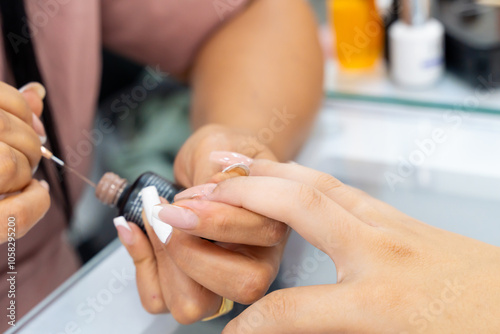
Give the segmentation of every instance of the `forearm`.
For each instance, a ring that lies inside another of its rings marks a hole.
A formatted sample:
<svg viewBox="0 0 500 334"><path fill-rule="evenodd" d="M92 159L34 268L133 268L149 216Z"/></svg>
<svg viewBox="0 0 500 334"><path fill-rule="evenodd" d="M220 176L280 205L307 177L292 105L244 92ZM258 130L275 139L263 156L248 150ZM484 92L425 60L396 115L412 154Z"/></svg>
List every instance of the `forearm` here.
<svg viewBox="0 0 500 334"><path fill-rule="evenodd" d="M224 125L250 133L262 144L268 145L281 160L289 159L294 156L307 136L318 107L322 94L323 61L317 37L316 24L306 2L302 0L255 0L239 15L214 34L199 52L191 74L191 81L193 89L192 122L194 128L213 123Z"/></svg>

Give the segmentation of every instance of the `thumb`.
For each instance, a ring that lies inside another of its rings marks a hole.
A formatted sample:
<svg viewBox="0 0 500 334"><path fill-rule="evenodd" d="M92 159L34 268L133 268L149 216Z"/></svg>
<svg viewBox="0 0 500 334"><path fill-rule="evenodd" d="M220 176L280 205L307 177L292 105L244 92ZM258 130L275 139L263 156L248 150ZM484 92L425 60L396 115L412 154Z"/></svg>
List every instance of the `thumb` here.
<svg viewBox="0 0 500 334"><path fill-rule="evenodd" d="M275 334L289 334L322 333L367 332L368 327L361 307L356 306L360 303L353 299L352 289L346 284L328 285L291 288L276 291L266 296L250 307L228 324L221 334L249 334L253 333L264 334L270 333Z"/></svg>

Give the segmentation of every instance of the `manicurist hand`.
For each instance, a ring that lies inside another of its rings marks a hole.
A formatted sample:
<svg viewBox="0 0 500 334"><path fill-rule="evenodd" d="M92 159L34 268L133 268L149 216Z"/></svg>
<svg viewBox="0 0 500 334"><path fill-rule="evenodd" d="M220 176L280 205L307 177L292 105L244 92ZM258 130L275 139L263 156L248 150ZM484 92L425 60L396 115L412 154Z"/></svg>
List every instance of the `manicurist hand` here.
<svg viewBox="0 0 500 334"><path fill-rule="evenodd" d="M48 191L48 184L44 181L38 181L32 178L33 171L37 166L41 157L40 147L45 137L45 131L42 123L39 119L43 108L42 100L45 96L45 90L43 86L37 83L30 83L19 90L5 83L0 82L0 220L3 226L0 232L0 244L8 241L8 236L15 232L15 237L20 238L25 234L44 216L50 205L50 199ZM8 221L15 221L15 231L8 229Z"/></svg>
<svg viewBox="0 0 500 334"><path fill-rule="evenodd" d="M223 302L223 298L245 304L253 303L264 295L277 274L289 230L287 225L261 215L228 204L203 201L182 201L183 198L192 198L204 193L206 189L201 187L179 194L175 199L187 204L183 207L164 204L163 210L158 213L158 218L174 227L171 237L165 244L161 242L151 227L147 225L148 239L135 224L127 224L130 230L123 226L117 227L120 238L135 261L138 288L144 308L151 313L171 312L177 321L184 324L192 323L217 314ZM177 180L186 187L209 182L217 182L232 177L231 173L220 173L224 168L236 163L251 164L251 159L238 154L213 150L236 150L241 147L248 152L253 151L255 158L275 159L268 149L254 149L248 137L219 126L203 127L190 138L179 153L175 167Z"/></svg>
<svg viewBox="0 0 500 334"><path fill-rule="evenodd" d="M189 210L208 200L215 203L232 205L288 224L312 244L330 256L336 264L338 284L293 288L276 291L261 299L228 324L223 333L287 333L474 333L498 333L500 326L500 248L430 226L414 219L356 189L350 188L331 176L297 165L256 160L251 167L251 176L233 178L214 185L204 186L205 192L195 200L179 201L176 206ZM193 229L182 230L202 237L205 230L200 223ZM188 261L202 267L201 259L194 255ZM212 269L223 276L228 274L214 263Z"/></svg>

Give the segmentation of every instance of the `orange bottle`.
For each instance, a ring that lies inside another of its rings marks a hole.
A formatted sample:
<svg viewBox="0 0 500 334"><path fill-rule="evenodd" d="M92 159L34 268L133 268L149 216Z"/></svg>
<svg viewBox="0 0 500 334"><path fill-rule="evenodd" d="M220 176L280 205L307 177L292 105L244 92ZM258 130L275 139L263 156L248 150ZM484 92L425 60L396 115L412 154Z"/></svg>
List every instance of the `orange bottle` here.
<svg viewBox="0 0 500 334"><path fill-rule="evenodd" d="M367 69L372 67L381 56L383 48L384 38L384 33L383 22L375 4L375 0L328 0L328 7L330 15L331 26L336 37L336 47L339 62L343 68L350 69Z"/></svg>

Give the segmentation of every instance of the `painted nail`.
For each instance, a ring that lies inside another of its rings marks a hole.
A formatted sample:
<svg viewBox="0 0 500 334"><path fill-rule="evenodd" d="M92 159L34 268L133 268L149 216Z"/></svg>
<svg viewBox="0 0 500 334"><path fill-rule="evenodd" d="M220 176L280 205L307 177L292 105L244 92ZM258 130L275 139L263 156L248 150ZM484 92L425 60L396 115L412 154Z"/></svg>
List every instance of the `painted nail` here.
<svg viewBox="0 0 500 334"><path fill-rule="evenodd" d="M122 216L120 216L113 219L113 220L115 227L122 226L126 228L127 230L132 231L128 223L124 217Z"/></svg>
<svg viewBox="0 0 500 334"><path fill-rule="evenodd" d="M37 82L30 82L19 89L19 90L21 93L26 91L29 90L33 90L39 97L39 98L43 100L45 98L46 94L46 90L44 86Z"/></svg>
<svg viewBox="0 0 500 334"><path fill-rule="evenodd" d="M162 243L167 244L170 239L172 234L173 228L168 224L154 217L152 217L153 224L153 228L157 236Z"/></svg>
<svg viewBox="0 0 500 334"><path fill-rule="evenodd" d="M179 193L174 197L174 201L178 201L182 199L201 199L205 198L213 192L213 191L217 186L217 184L213 183L208 183L210 184L206 184L193 187L187 189Z"/></svg>
<svg viewBox="0 0 500 334"><path fill-rule="evenodd" d="M128 223L123 216L120 216L113 219L113 222L122 241L127 245L131 245L133 242L133 233Z"/></svg>
<svg viewBox="0 0 500 334"><path fill-rule="evenodd" d="M192 211L188 209L174 205L166 204L157 206L153 209L153 216L158 219L174 227L182 229L193 229L199 224L199 219L197 215Z"/></svg>
<svg viewBox="0 0 500 334"><path fill-rule="evenodd" d="M156 187L151 186L143 189L141 191L144 211L149 222L156 234L159 239L162 243L166 243L170 238L172 231L172 227L169 225L153 217L153 211L154 207L161 203Z"/></svg>
<svg viewBox="0 0 500 334"><path fill-rule="evenodd" d="M236 164L243 164L249 167L253 163L253 159L250 158L242 154L234 152L224 151L212 151L208 159L213 162L221 165L227 167Z"/></svg>
<svg viewBox="0 0 500 334"><path fill-rule="evenodd" d="M141 191L143 206L143 208L146 214L146 217L151 226L153 226L153 223L151 219L152 217L152 210L154 206L160 204L161 202L160 198L157 191L156 187L152 186L144 188Z"/></svg>
<svg viewBox="0 0 500 334"><path fill-rule="evenodd" d="M46 183L48 182L44 180L40 180L39 183L40 185L48 191L50 190L50 187L48 183Z"/></svg>
<svg viewBox="0 0 500 334"><path fill-rule="evenodd" d="M32 126L34 130L38 135L42 145L43 145L46 143L47 139L46 133L44 127L44 126L40 119L33 113L32 116Z"/></svg>

